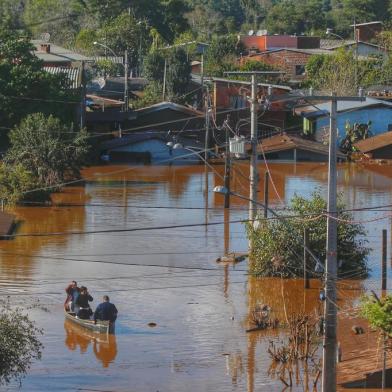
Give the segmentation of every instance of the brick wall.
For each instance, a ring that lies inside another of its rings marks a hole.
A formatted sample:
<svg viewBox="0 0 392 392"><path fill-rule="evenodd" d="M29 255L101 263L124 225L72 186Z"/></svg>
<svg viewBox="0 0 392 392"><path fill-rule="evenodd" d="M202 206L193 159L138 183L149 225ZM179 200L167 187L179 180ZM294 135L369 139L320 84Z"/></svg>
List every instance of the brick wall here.
<svg viewBox="0 0 392 392"><path fill-rule="evenodd" d="M297 75L299 68L306 65L311 55L312 54L285 50L280 50L280 51L264 53L245 57L242 57L241 62L243 63L247 61L247 60L260 61L286 73L286 77L293 80L303 80L305 77L305 75Z"/></svg>

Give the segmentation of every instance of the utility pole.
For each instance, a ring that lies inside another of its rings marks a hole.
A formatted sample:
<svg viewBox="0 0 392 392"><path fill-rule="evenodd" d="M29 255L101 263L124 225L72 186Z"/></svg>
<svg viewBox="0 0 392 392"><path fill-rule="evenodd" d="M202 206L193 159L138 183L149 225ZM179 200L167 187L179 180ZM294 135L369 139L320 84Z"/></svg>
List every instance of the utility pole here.
<svg viewBox="0 0 392 392"><path fill-rule="evenodd" d="M337 108L337 100L336 93L332 93L331 98L330 123L329 148L328 189L328 198L327 239L327 245L325 276L325 296L324 317L325 323L323 345L323 361L322 392L332 392L336 391L336 363L337 341L337 320L336 297L337 263L337 222L335 218L337 217L337 183L336 160L336 153L337 145L336 140L337 128L336 124Z"/></svg>
<svg viewBox="0 0 392 392"><path fill-rule="evenodd" d="M355 86L354 84L355 89L358 89L358 36L356 26L356 20L354 17L354 21L353 28L354 32L355 50L355 57L354 80Z"/></svg>
<svg viewBox="0 0 392 392"><path fill-rule="evenodd" d="M325 294L324 317L325 327L324 327L323 350L322 392L336 392L336 379L337 341L337 325L336 292L337 270L337 175L337 105L339 101L364 101L363 90L360 90L360 96L355 97L351 96L338 97L334 92L329 96L317 96L313 95L293 97L291 99L299 98L308 101L331 101L330 118L329 153L328 178L328 205L326 255L325 272ZM311 250L305 246L306 251L312 255ZM269 102L274 102L274 98L269 98Z"/></svg>
<svg viewBox="0 0 392 392"><path fill-rule="evenodd" d="M129 111L129 101L128 82L128 65L129 67L128 60L128 49L126 49L124 53L124 111L127 112Z"/></svg>
<svg viewBox="0 0 392 392"><path fill-rule="evenodd" d="M225 151L225 167L224 182L224 186L229 191L225 193L224 198L224 208L230 208L230 167L231 163L229 140L229 128L228 123L230 115L228 115L225 124L225 138L226 142Z"/></svg>
<svg viewBox="0 0 392 392"><path fill-rule="evenodd" d="M250 198L249 207L249 220L252 221L256 218L257 210L257 194L258 184L257 161L257 144L258 140L257 119L258 104L257 97L257 75L261 75L278 76L285 72L275 71L243 71L245 72L237 71L233 71L231 72L225 72L225 74L246 75L251 75L251 96L249 100L250 104L251 120L251 137L250 141L251 145L250 168L250 183L249 200Z"/></svg>
<svg viewBox="0 0 392 392"><path fill-rule="evenodd" d="M165 101L166 87L166 81L167 65L167 61L165 56L164 64L164 68L163 83L162 100L163 101Z"/></svg>

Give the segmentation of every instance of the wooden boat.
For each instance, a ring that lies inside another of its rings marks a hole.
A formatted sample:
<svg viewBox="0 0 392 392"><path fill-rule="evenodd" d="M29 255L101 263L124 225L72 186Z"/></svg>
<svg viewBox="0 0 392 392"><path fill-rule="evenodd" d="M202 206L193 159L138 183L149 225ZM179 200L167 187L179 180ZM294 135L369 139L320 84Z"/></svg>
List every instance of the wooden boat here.
<svg viewBox="0 0 392 392"><path fill-rule="evenodd" d="M64 310L65 316L65 318L82 327L96 333L109 334L113 334L114 332L114 323L110 323L109 321L102 321L98 320L96 324L95 324L93 320L77 318L75 313Z"/></svg>

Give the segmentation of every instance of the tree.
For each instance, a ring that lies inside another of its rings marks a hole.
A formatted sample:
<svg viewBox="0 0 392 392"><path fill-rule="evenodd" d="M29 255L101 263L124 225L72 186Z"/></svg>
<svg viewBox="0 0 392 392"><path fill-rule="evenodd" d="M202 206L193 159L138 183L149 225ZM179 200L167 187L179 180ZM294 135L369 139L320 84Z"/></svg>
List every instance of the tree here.
<svg viewBox="0 0 392 392"><path fill-rule="evenodd" d="M352 51L349 51L342 48L331 54L315 55L311 56L306 66L307 83L316 89L320 90L327 93L334 91L339 95L357 95L356 86L366 87L375 83L381 78L384 71L383 59L361 59L357 61Z"/></svg>
<svg viewBox="0 0 392 392"><path fill-rule="evenodd" d="M176 48L168 53L167 60L167 74L166 83L167 93L169 100L174 100L185 93L189 84L190 78L191 69L190 64L185 51L181 48Z"/></svg>
<svg viewBox="0 0 392 392"><path fill-rule="evenodd" d="M191 69L185 50L181 48L175 48L171 50L164 50L151 52L145 57L144 64L144 73L146 77L153 85L148 91L153 101L155 101L157 97L156 92L163 83L164 71L164 65L166 59L166 86L167 98L172 101L176 101L179 97L185 93L189 84Z"/></svg>
<svg viewBox="0 0 392 392"><path fill-rule="evenodd" d="M38 329L33 321L19 308L12 308L8 301L2 301L0 309L0 385L8 384L12 380L20 381L27 372L34 360L41 358L41 353L43 346L39 340L38 336L42 334L42 330Z"/></svg>
<svg viewBox="0 0 392 392"><path fill-rule="evenodd" d="M25 169L21 164L18 163L13 165L0 164L0 199L6 204L11 205L15 204L21 200L33 195L30 193L26 194L26 192L32 189L37 188L37 184L31 172Z"/></svg>
<svg viewBox="0 0 392 392"><path fill-rule="evenodd" d="M13 129L9 134L11 146L5 157L6 164L14 164L18 163L31 172L36 179L38 183L46 187L57 187L62 182L79 177L81 168L85 163L88 151L87 134L84 130L75 133L72 128L61 123L60 120L52 116L47 117L41 113L36 113L26 117L19 126Z"/></svg>
<svg viewBox="0 0 392 392"><path fill-rule="evenodd" d="M390 337L392 337L392 295L388 295L384 297L379 298L374 295L370 296L364 296L361 301L360 312L361 316L368 320L371 327L375 328L380 330L386 334Z"/></svg>
<svg viewBox="0 0 392 392"><path fill-rule="evenodd" d="M33 47L28 39L19 36L11 33L0 32L0 126L11 128L20 122L26 115L40 111L47 114L53 114L67 122L73 118L75 106L79 105L74 96L67 90L68 82L64 75L53 75L42 70L42 62L32 53Z"/></svg>
<svg viewBox="0 0 392 392"><path fill-rule="evenodd" d="M266 220L261 220L259 225L255 227L250 224L248 226L248 237L253 243L251 255L250 271L256 275L267 276L281 276L288 277L303 276L303 264L302 260L303 250L303 234L304 228L309 228L309 247L322 264L326 258L326 244L327 220L323 215L327 208L327 203L317 191L309 200L296 195L292 198L288 212L297 218L286 218ZM368 274L366 260L369 250L366 246L366 241L360 238L364 233L363 225L355 223L346 223L352 221L352 215L345 211L345 207L340 198L338 205L338 216L343 221L338 221L338 252L339 270L340 274L349 273L364 277ZM308 267L310 274L316 276L315 271L316 263L312 258Z"/></svg>
<svg viewBox="0 0 392 392"><path fill-rule="evenodd" d="M23 2L22 0L0 0L0 30L21 29L23 26L22 16Z"/></svg>

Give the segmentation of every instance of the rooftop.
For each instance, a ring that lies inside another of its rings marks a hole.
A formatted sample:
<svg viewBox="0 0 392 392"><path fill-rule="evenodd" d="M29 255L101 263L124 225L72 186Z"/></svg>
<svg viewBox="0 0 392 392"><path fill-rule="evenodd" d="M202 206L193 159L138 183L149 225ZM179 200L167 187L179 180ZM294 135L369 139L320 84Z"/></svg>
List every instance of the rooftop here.
<svg viewBox="0 0 392 392"><path fill-rule="evenodd" d="M390 131L391 132L386 132L382 134L377 135L355 143L355 147L360 151L363 153L367 153L392 144L392 132Z"/></svg>
<svg viewBox="0 0 392 392"><path fill-rule="evenodd" d="M331 50L346 46L352 46L356 44L356 41L351 39L342 40L340 39L321 39L320 42L320 48L326 50ZM384 50L383 48L375 44L367 42L359 41L358 40L358 44L365 45L380 49L380 50Z"/></svg>
<svg viewBox="0 0 392 392"><path fill-rule="evenodd" d="M358 110L379 106L383 106L387 107L392 110L392 103L382 100L366 97L364 101L338 101L337 108L337 112L353 111ZM330 107L329 101L324 103L317 103L313 105L306 106L300 107L295 110L296 113L305 117L320 117L324 116L329 115Z"/></svg>
<svg viewBox="0 0 392 392"><path fill-rule="evenodd" d="M309 151L320 154L325 155L329 155L329 150L328 146L321 143L299 137L291 136L284 133L281 135L277 135L262 140L262 144L258 146L258 150L260 153L263 148L264 153L269 153L273 152L289 150L294 149L299 149ZM345 155L340 152L337 153L338 158L345 158Z"/></svg>
<svg viewBox="0 0 392 392"><path fill-rule="evenodd" d="M74 67L70 68L66 67L43 67L44 71L45 71L52 74L64 74L67 78L69 82L69 88L74 89L78 89L81 85L81 69L78 67Z"/></svg>
<svg viewBox="0 0 392 392"><path fill-rule="evenodd" d="M209 82L207 81L216 82L220 82L233 84L237 84L250 86L251 82L239 80L225 78L209 77L204 77L204 82ZM277 85L269 83L258 83L259 88L260 87L267 87L271 86L272 88L285 90L288 91L292 91L291 87L282 85ZM200 75L198 75L192 74L192 81L196 83L201 83L201 79Z"/></svg>
<svg viewBox="0 0 392 392"><path fill-rule="evenodd" d="M191 107L186 106L177 104L172 102L161 102L156 104L136 110L134 111L139 115L143 115L161 111L163 110L167 110L167 109L184 113L188 114L192 116L204 116L204 113L195 109Z"/></svg>
<svg viewBox="0 0 392 392"><path fill-rule="evenodd" d="M35 47L37 49L33 52L36 56L45 62L56 63L73 62L84 61L88 61L92 59L83 55L75 52L69 49L64 48L57 45L40 40L32 40L31 42ZM44 49L44 46L47 46L47 50Z"/></svg>

